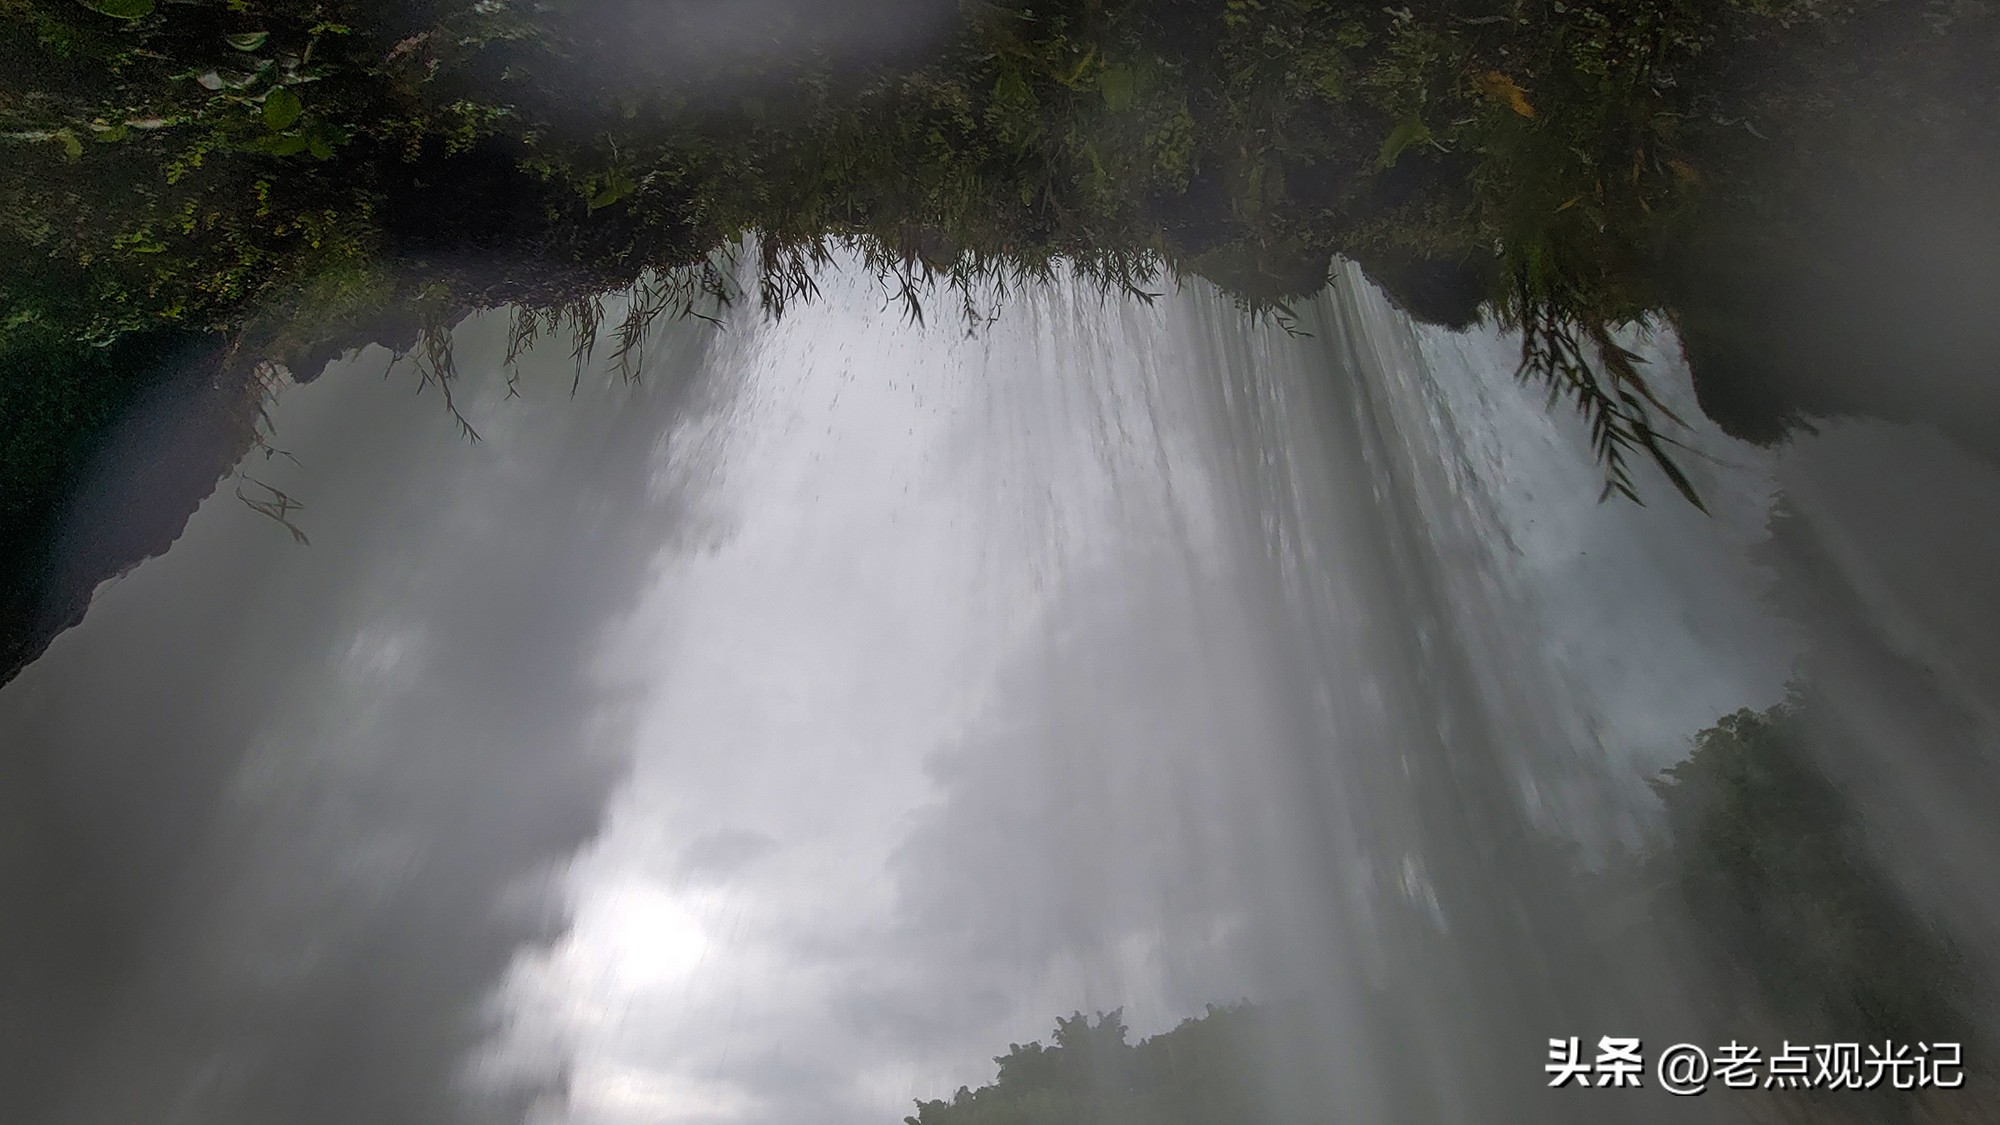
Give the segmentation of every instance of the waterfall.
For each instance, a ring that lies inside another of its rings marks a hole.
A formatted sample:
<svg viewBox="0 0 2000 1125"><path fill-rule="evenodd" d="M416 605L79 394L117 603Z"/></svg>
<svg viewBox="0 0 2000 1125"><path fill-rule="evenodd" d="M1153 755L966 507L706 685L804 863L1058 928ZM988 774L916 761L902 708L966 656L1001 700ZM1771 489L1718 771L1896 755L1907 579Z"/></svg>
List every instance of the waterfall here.
<svg viewBox="0 0 2000 1125"><path fill-rule="evenodd" d="M1530 553L1519 474L1480 458L1548 459L1538 484L1587 509L1596 487L1575 436L1512 380L1502 340L1419 333L1350 268L1292 329L1257 325L1201 287L1144 304L1104 302L1074 282L1018 297L975 339L893 326L865 279L829 286L826 303L743 344L731 442L700 469L729 538L666 566L621 646L620 667L658 670L630 787L573 885L582 925L552 951L528 958L510 987L564 1028L576 1059L564 1113L607 1123L759 1103L726 1075L779 1048L770 1029L805 1021L801 1041L852 1039L836 1012L933 1019L949 1038L841 1055L857 1121L868 1089L944 1092L989 1076L983 1053L955 1053L970 1026L992 1045L1034 1037L1054 1013L1122 1006L1136 1033L1159 1031L1214 1000L1300 1001L1299 1057L1268 1059L1275 1087L1342 1120L1480 1121L1599 1108L1536 1098L1548 1035L1676 1030L1688 985L1669 950L1630 939L1623 965L1593 955L1572 867L1640 829L1644 775L1677 755L1671 743L1731 706L1778 697L1786 659L1705 688L1709 698L1617 699L1648 666L1587 682L1557 654L1556 595ZM599 1022L568 1007L620 955L619 913L634 895L682 896L693 932L813 929L821 979L736 1027L723 1016L770 986L772 966L713 943L672 984L672 1010ZM1667 623L1668 640L1704 625L1759 648L1740 618L1754 594L1748 569L1695 578L1730 595ZM756 864L711 880L691 859L650 892L637 855L704 851L727 840L758 854ZM1768 477L1755 466L1701 474L1730 518L1768 500ZM1714 654L1688 636L1651 662L1697 680ZM1707 525L1669 511L1670 530L1727 550L1752 527ZM1627 656L1625 622L1568 661L1573 666ZM1598 536L1630 535L1652 513L1594 511Z"/></svg>
<svg viewBox="0 0 2000 1125"><path fill-rule="evenodd" d="M1580 424L1514 380L1510 339L1491 327L1458 334L1412 325L1351 266L1287 326L1251 320L1201 284L1138 303L1066 279L1005 297L982 328L911 324L851 262L784 319L662 326L634 384L601 362L572 384L565 348L538 349L509 383L499 318L460 327L458 401L485 438L473 446L377 352L355 357L279 404L278 439L294 460L254 468L303 501L309 549L218 492L175 549L101 592L97 608L0 696L0 740L13 747L0 808L25 827L0 866L0 893L40 915L49 939L4 947L41 980L16 1008L46 1026L48 1063L7 1072L39 1120L556 1122L885 1121L993 1076L992 1056L1069 1012L1121 1009L1136 1036L1242 999L1282 1012L1284 1030L1254 1059L1273 1117L1362 1123L1714 1119L1735 1109L1707 1099L1546 1090L1542 1067L1555 1036L1699 1037L1716 983L1681 939L1601 895L1591 873L1658 836L1647 781L1721 713L1776 703L1808 642L1764 597L1774 572L1753 555L1780 487L1818 520L1815 542L1838 555L1844 493L1806 455L1751 450L1698 423L1689 468L1713 518L1651 481L1648 506L1600 504ZM1929 658L1959 701L1982 699L1983 640L1939 631L1942 612L1851 542L1838 567L1876 646ZM1634 336L1678 412L1698 419L1670 336ZM1948 901L1988 837L1957 811L1966 864L1934 890ZM1920 857L1942 827L1890 841Z"/></svg>

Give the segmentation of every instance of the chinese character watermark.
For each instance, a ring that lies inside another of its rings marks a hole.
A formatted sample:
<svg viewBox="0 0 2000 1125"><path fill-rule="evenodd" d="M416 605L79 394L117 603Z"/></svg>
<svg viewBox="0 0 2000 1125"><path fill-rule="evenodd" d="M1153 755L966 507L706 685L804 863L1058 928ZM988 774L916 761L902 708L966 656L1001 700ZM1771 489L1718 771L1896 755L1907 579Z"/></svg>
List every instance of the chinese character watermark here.
<svg viewBox="0 0 2000 1125"><path fill-rule="evenodd" d="M1653 1055L1652 1081L1671 1094L1687 1096L1703 1093L1713 1085L1729 1089L1953 1089L1964 1084L1962 1046L1959 1042L1797 1044L1787 1041L1771 1052L1732 1040L1711 1050L1693 1043L1677 1043ZM1549 1087L1645 1087L1648 1061L1641 1038L1604 1035L1597 1040L1594 1059L1587 1056L1581 1036L1549 1037L1546 1067Z"/></svg>

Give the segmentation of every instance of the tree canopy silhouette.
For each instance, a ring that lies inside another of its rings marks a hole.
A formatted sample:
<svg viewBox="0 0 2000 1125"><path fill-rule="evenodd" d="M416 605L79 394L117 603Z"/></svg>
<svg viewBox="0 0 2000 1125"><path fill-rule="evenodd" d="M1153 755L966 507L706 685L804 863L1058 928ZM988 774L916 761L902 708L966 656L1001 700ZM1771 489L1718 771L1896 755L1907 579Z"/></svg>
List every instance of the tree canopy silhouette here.
<svg viewBox="0 0 2000 1125"><path fill-rule="evenodd" d="M1050 1044L1015 1044L997 1059L997 1080L976 1090L962 1088L949 1100L921 1101L905 1125L1050 1125L1091 1122L1107 1125L1228 1125L1265 1118L1257 1078L1257 1037L1264 1033L1265 1011L1251 1005L1210 1006L1204 1015L1186 1020L1172 1030L1131 1044L1121 1011L1098 1013L1094 1020L1080 1013L1058 1019Z"/></svg>

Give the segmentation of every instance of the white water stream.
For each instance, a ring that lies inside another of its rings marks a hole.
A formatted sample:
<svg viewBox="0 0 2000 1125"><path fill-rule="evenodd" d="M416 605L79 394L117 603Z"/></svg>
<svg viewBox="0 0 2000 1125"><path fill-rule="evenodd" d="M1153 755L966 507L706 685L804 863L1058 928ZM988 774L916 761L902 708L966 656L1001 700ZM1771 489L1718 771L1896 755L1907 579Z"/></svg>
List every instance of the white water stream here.
<svg viewBox="0 0 2000 1125"><path fill-rule="evenodd" d="M219 489L172 552L102 590L90 616L0 695L13 841L0 864L6 913L38 923L13 939L15 1019L42 1043L0 1069L33 1124L450 1121L895 1123L912 1103L992 1080L992 1057L1072 1011L1122 1008L1136 1038L1238 998L1287 1003L1296 1031L1263 1060L1274 1099L1355 1124L1727 1119L1727 1099L1543 1089L1549 1036L1694 1036L1702 973L1666 936L1632 929L1570 878L1610 848L1646 840L1657 808L1644 783L1722 713L1774 704L1813 631L1781 619L1763 596L1775 575L1749 557L1780 485L1809 513L1828 554L1787 581L1852 591L1821 631L1860 728L1887 731L1839 767L1872 783L1886 850L1976 945L1993 937L1991 777L1995 658L1983 580L2000 544L1964 524L2000 501L1990 473L1920 434L1849 425L1779 455L1695 431L1707 518L1650 480L1647 507L1601 504L1578 422L1514 383L1507 339L1414 328L1351 268L1285 334L1194 288L1140 307L1061 287L1011 298L984 333L906 325L872 281L849 274L781 322L662 328L636 385L594 368L573 402L561 347L530 355L513 401L498 370L505 324L489 316L459 330L460 403L485 438L472 446L375 351L345 362L279 404L277 457L246 468L305 501L306 548ZM1935 671L1901 696L1870 697L1891 657ZM1652 348L1665 390L1697 418L1666 339ZM1872 513L1896 513L1895 549L1867 540ZM1885 771L1901 730L1930 756ZM1963 482L1964 496L1924 509L1938 481Z"/></svg>

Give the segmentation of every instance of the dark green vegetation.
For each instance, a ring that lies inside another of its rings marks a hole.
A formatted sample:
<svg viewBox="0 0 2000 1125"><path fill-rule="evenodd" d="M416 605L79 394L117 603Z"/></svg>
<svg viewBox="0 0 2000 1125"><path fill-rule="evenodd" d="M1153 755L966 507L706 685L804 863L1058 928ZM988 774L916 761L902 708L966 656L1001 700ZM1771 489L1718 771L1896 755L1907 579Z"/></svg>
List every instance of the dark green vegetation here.
<svg viewBox="0 0 2000 1125"><path fill-rule="evenodd" d="M168 548L202 499L252 446L260 406L254 376L215 379L223 350L215 336L174 326L128 332L98 346L78 346L62 325L30 320L13 326L0 353L0 551L0 683L83 612L96 583ZM126 463L114 470L93 455L104 445L117 444Z"/></svg>
<svg viewBox="0 0 2000 1125"><path fill-rule="evenodd" d="M0 0L0 421L7 619L77 599L46 588L46 545L93 452L166 356L193 347L227 382L269 358L307 379L339 352L374 340L416 351L449 400L448 327L471 309L514 304L522 337L565 330L586 350L606 328L623 356L654 319L724 294L712 255L747 237L768 309L807 297L831 246L855 246L920 316L936 294L977 318L979 295L1068 264L1112 289L1143 292L1165 271L1210 279L1256 313L1321 289L1335 252L1357 260L1417 317L1462 326L1487 311L1524 330L1523 373L1586 412L1610 492L1634 494L1634 463L1657 461L1674 481L1671 423L1609 330L1645 316L1668 316L1683 330L1705 408L1735 433L1772 439L1803 410L1862 410L1931 418L1987 443L2000 417L1981 302L2000 292L2000 227L1988 213L2000 18L1972 0L1180 0L757 0L725 5L649 0ZM637 286L628 319L602 326L600 297ZM1945 274L1910 277L1908 247L1945 254ZM40 647L32 637L0 652L6 670Z"/></svg>
<svg viewBox="0 0 2000 1125"><path fill-rule="evenodd" d="M1800 1039L1915 1042L1966 1038L1971 1032L1960 1006L1971 994L1966 969L1948 939L1910 906L1871 858L1848 800L1813 764L1813 697L1797 688L1787 701L1762 712L1738 711L1697 735L1694 753L1653 784L1664 803L1672 846L1652 862L1719 961L1727 966L1740 989L1759 993L1789 1033Z"/></svg>
<svg viewBox="0 0 2000 1125"><path fill-rule="evenodd" d="M1072 1122L1125 1123L1156 1125L1216 1125L1267 1119L1257 1083L1257 1041L1269 1019L1264 1011L1250 1006L1210 1007L1205 1016L1185 1020L1174 1030L1131 1044L1119 1013L1099 1014L1095 1022L1079 1013L1058 1020L1050 1046L1013 1044L1007 1054L994 1059L1000 1068L995 1082L976 1091L961 1088L950 1101L919 1102L917 1116L905 1118L907 1125L1049 1125Z"/></svg>
<svg viewBox="0 0 2000 1125"><path fill-rule="evenodd" d="M1785 701L1763 711L1739 710L1696 734L1691 755L1652 782L1664 805L1665 838L1648 853L1589 876L1602 890L1646 902L1646 922L1689 943L1714 975L1704 1003L1719 1044L1728 1036L1771 1050L1781 1038L1796 1043L1959 1043L1965 1060L1988 1055L1981 1032L1992 984L1975 973L1942 923L1911 900L1875 851L1855 799L1824 772L1823 755L1852 733L1810 679L1793 684ZM1896 1089L1783 1091L1752 1110L1750 1119L1807 1123L1992 1121L1996 1094L1983 1068L1968 1067L1963 1087L1915 1093Z"/></svg>
<svg viewBox="0 0 2000 1125"><path fill-rule="evenodd" d="M1650 923L1698 937L1719 976L1712 1019L1721 1032L1757 1044L1762 1026L1797 1042L1906 1043L1960 1040L1966 1060L1984 1057L1965 1009L1977 991L1950 940L1908 903L1872 860L1850 803L1816 766L1813 691L1802 686L1776 707L1727 715L1695 737L1692 755L1653 782L1664 807L1667 834L1659 847L1589 875L1597 902L1645 901ZM1133 1046L1117 1014L1060 1019L1051 1044L1012 1045L993 1084L940 1101L920 1102L908 1125L1066 1125L1085 1121L1219 1125L1273 1119L1258 1069L1285 1032L1273 1007L1239 1005L1216 1009ZM1784 1095L1765 1111L1775 1119L1801 1121L1975 1120L1984 1090L1978 1081L1925 1102L1903 1092ZM1746 1008L1761 1014L1750 1027L1741 1020Z"/></svg>

